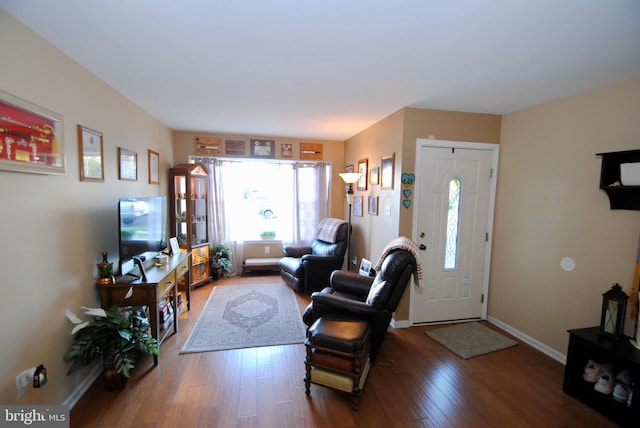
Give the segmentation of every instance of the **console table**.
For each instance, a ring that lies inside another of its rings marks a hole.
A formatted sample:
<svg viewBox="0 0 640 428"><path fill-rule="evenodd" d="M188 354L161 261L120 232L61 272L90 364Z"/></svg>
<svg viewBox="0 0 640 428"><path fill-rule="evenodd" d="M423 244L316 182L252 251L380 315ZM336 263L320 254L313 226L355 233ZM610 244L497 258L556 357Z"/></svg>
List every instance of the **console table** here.
<svg viewBox="0 0 640 428"><path fill-rule="evenodd" d="M601 336L598 327L580 329L569 330L570 336L564 376L563 391L577 398L586 404L609 417L623 426L635 426L640 420L640 350L635 349L629 342L628 338L616 340ZM584 368L590 359L602 364L608 363L613 365L616 371L614 377L621 369L628 369L635 384L630 408L626 402L616 402L611 395L605 395L594 390L594 384L588 382L583 379Z"/></svg>
<svg viewBox="0 0 640 428"><path fill-rule="evenodd" d="M167 336L178 331L178 319L179 311L177 298L178 292L178 280L184 277L186 285L187 310L190 310L190 290L191 286L190 267L190 252L181 252L173 256L168 257L167 264L163 266L157 266L153 263L146 270L147 282L142 282L140 278L136 278L129 276L124 276L117 278L114 284L97 284L100 291L101 305L104 310L108 309L115 305L123 306L147 306L152 336L160 346ZM166 329L160 317L159 304L164 300L169 300L173 310L173 323ZM134 288L132 296L124 299L130 287ZM158 356L154 356L154 365L158 365Z"/></svg>

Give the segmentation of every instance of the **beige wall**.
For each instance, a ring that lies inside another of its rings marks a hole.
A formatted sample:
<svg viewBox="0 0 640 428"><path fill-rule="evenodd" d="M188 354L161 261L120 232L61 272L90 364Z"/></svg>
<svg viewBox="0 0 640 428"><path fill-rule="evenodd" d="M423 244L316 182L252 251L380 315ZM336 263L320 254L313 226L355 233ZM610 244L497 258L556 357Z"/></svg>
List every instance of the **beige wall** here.
<svg viewBox="0 0 640 428"><path fill-rule="evenodd" d="M358 262L363 258L367 258L375 264L386 243L398 236L399 230L400 200L397 196L400 180L400 175L399 171L402 160L402 131L404 116L404 111L400 110L363 131L347 141L345 149L345 165L353 165L357 173L358 160L367 159L369 168L380 167L383 156L395 153L394 178L394 188L389 190L382 190L379 185L367 184L367 191L359 190L354 185L354 197L360 196L364 198L363 217L352 216L352 258L357 256ZM379 197L379 214L374 216L367 213L367 196ZM345 203L344 218L348 215L348 208ZM391 215L386 215L387 207Z"/></svg>
<svg viewBox="0 0 640 428"><path fill-rule="evenodd" d="M338 175L342 170L344 159L344 141L306 139L268 136L228 134L176 131L174 135L174 158L176 164L188 162L188 157L195 154L195 138L218 138L223 142L227 140L240 140L245 141L245 157L250 158L249 143L251 139L268 139L275 140L275 158L280 160L281 156L280 144L291 144L293 149L292 160L300 160L300 143L315 144L321 144L323 149L323 161L332 163L332 186L330 206L330 216L342 218L344 198L344 192L341 179ZM225 154L216 157L225 158Z"/></svg>
<svg viewBox="0 0 640 428"><path fill-rule="evenodd" d="M640 77L600 88L504 116L503 120L488 308L489 315L565 354L569 329L599 325L602 294L618 281L629 294L640 229L640 211L610 210L607 195L598 189L601 160L595 153L640 148ZM565 256L573 257L577 267L572 273L560 269L560 259Z"/></svg>
<svg viewBox="0 0 640 428"><path fill-rule="evenodd" d="M117 202L119 197L166 195L166 180L161 180L161 185L148 185L147 148L160 153L160 176L165 178L168 166L173 162L172 135L168 129L0 9L0 89L64 116L64 147L67 165L67 175L41 175L0 171L0 261L1 281L0 318L2 344L0 348L0 404L62 404L87 374L82 372L66 377L68 364L61 359L70 342L71 325L63 314L67 307L79 314L79 306L98 306L99 300L93 279L103 250L109 251L111 261L117 262L118 237ZM104 137L105 182L101 183L79 182L77 123L102 132ZM16 399L14 378L21 371L42 363L48 368L49 383L39 389L30 388L20 400ZM120 145L138 153L138 182L129 182L117 180L117 149Z"/></svg>

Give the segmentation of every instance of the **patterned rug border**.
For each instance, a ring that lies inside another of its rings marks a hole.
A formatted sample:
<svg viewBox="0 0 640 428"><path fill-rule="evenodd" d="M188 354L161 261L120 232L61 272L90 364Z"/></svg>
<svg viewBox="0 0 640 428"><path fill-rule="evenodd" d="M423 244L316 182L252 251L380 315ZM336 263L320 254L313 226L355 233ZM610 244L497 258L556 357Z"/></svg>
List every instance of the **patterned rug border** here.
<svg viewBox="0 0 640 428"><path fill-rule="evenodd" d="M477 322L467 322L432 330L425 331L424 334L430 337L441 345L461 358L466 360L471 358L506 349L516 346L518 343L500 333Z"/></svg>
<svg viewBox="0 0 640 428"><path fill-rule="evenodd" d="M306 328L303 322L294 291L283 283L270 283L268 284L242 285L226 285L214 286L180 353L196 353L235 349L295 344L304 343ZM275 308L269 305L277 300L277 315L270 317ZM243 312L248 312L250 316L246 316ZM237 310L244 305L244 310ZM256 296L248 296L254 292Z"/></svg>

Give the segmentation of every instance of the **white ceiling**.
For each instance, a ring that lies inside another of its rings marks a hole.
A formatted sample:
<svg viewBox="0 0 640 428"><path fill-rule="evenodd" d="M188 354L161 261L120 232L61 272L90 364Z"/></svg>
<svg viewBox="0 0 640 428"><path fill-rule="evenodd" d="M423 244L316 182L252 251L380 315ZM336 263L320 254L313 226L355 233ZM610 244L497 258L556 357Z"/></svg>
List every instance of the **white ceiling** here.
<svg viewBox="0 0 640 428"><path fill-rule="evenodd" d="M640 0L175 0L0 0L0 6L104 81L172 129L267 136L286 136L345 140L404 106L499 114L508 113L640 74Z"/></svg>

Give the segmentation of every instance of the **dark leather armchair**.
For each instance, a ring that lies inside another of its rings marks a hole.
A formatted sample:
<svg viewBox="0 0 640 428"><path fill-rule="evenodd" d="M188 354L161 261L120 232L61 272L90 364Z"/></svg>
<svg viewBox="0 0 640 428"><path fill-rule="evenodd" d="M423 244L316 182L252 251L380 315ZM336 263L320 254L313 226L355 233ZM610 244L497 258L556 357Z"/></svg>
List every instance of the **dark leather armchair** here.
<svg viewBox="0 0 640 428"><path fill-rule="evenodd" d="M333 223L335 227L334 236L328 237L320 232L310 246L300 246L292 245L284 246L284 256L279 263L281 278L295 290L307 294L320 290L328 285L331 273L342 268L347 247L348 224L342 220L332 219L325 219L324 223Z"/></svg>
<svg viewBox="0 0 640 428"><path fill-rule="evenodd" d="M384 340L392 315L396 308L417 265L415 258L411 252L402 249L398 249L390 252L385 258L375 277L360 276L354 272L336 271L331 274L330 287L325 288L320 292L316 292L311 295L312 300L303 314L303 319L306 325L310 326L317 319L327 314L335 314L346 315L367 321L371 326L371 361L375 360L380 347Z"/></svg>

